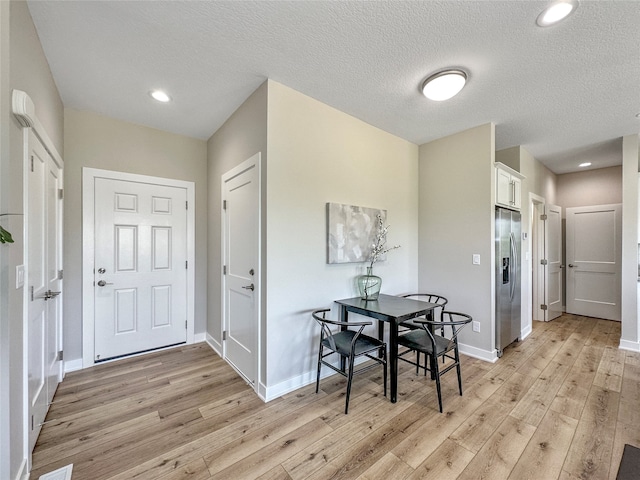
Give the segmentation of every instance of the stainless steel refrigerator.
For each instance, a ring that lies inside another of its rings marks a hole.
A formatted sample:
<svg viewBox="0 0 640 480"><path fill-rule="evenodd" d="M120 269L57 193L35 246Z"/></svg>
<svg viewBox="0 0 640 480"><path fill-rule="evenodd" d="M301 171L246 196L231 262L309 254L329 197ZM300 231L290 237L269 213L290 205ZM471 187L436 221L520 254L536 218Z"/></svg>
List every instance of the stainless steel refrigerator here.
<svg viewBox="0 0 640 480"><path fill-rule="evenodd" d="M520 338L521 329L521 216L519 212L497 207L495 221L496 297L496 346L498 357L502 356L504 348Z"/></svg>

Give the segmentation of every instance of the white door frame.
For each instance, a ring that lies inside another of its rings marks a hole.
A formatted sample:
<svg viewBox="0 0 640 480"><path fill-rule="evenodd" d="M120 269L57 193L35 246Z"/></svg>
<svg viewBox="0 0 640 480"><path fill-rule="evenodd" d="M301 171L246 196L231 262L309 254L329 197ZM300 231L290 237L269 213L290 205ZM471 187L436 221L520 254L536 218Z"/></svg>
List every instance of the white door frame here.
<svg viewBox="0 0 640 480"><path fill-rule="evenodd" d="M540 289L544 287L544 279L538 270L539 264L539 252L543 251L544 247L544 243L543 226L539 217L536 213L538 209L546 204L545 198L529 192L529 230L531 233L529 259L529 289L525 293L527 297L527 302L526 313L528 321L528 325L532 326L534 305L536 304L537 318L544 318L543 312L540 308L541 301L540 296Z"/></svg>
<svg viewBox="0 0 640 480"><path fill-rule="evenodd" d="M95 333L94 302L94 279L95 257L94 247L95 237L94 229L95 219L95 178L101 178L162 185L186 189L189 208L187 210L187 259L189 268L187 274L187 345L195 342L195 186L195 182L92 168L83 167L82 220L83 250L82 282L83 316L82 320L83 330L82 338L83 344L82 365L85 369L95 364L94 357L95 352L94 337Z"/></svg>
<svg viewBox="0 0 640 480"><path fill-rule="evenodd" d="M29 183L30 162L29 153L29 127L33 131L60 170L60 178L63 179L64 162L51 139L37 116L35 110L35 106L32 100L26 92L19 90L12 90L12 113L23 128L23 211L28 213ZM29 297L28 287L25 283L23 290L23 381L22 390L24 418L23 423L23 464L20 469L26 473L30 467L31 459L31 453L29 449L30 416L28 384L29 352L28 311ZM24 271L28 273L28 247L29 243L28 232L28 216L25 212L23 220L23 253ZM60 260L62 263L63 238L62 227L58 232L58 240L60 248ZM63 313L61 310L59 330L61 336L63 329ZM62 364L60 364L59 379L63 376ZM62 223L62 214L58 220Z"/></svg>
<svg viewBox="0 0 640 480"><path fill-rule="evenodd" d="M257 170L258 182L258 228L256 273L255 278L256 320L257 337L256 348L256 378L252 385L257 394L264 399L265 395L265 389L261 384L262 330L261 326L262 308L262 195L261 156L260 151L248 159L225 173L221 177L221 194L222 198L221 205L224 210L225 181L250 168L253 164ZM226 279L224 272L221 272L221 326L220 337L222 345L222 358L233 366L226 358L226 349L227 343L223 337L224 331L228 329L226 322L226 303L225 299ZM221 259L224 266L226 251L226 216L223 210L221 216ZM236 370L244 378L242 373Z"/></svg>

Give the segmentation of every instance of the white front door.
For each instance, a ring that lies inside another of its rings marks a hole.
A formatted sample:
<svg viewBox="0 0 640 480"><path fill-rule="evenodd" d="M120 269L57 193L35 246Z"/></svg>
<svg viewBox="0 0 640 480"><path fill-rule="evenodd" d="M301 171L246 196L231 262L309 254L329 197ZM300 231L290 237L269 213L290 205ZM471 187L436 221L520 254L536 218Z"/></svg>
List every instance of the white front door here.
<svg viewBox="0 0 640 480"><path fill-rule="evenodd" d="M26 334L28 343L28 360L29 454L33 450L49 405L62 378L61 351L62 310L61 301L62 282L60 278L62 242L61 229L62 202L60 195L62 184L62 172L53 159L33 132L29 130L28 137L29 152L27 170L27 313L28 322Z"/></svg>
<svg viewBox="0 0 640 480"><path fill-rule="evenodd" d="M545 257L546 262L545 269L545 303L546 307L545 314L545 321L550 321L562 315L563 285L562 240L562 214L561 207L553 205L545 205Z"/></svg>
<svg viewBox="0 0 640 480"><path fill-rule="evenodd" d="M257 154L242 164L223 175L222 184L224 214L223 215L224 262L226 273L223 279L224 356L251 384L256 385L258 362L259 302L260 282L259 265L260 206L259 168L261 154Z"/></svg>
<svg viewBox="0 0 640 480"><path fill-rule="evenodd" d="M185 188L109 178L95 178L94 273L95 342L94 361L100 361L120 356L183 343L187 341L187 193Z"/></svg>
<svg viewBox="0 0 640 480"><path fill-rule="evenodd" d="M621 204L599 206L567 208L566 214L567 284L567 313L615 320L621 320L621 235L622 227Z"/></svg>

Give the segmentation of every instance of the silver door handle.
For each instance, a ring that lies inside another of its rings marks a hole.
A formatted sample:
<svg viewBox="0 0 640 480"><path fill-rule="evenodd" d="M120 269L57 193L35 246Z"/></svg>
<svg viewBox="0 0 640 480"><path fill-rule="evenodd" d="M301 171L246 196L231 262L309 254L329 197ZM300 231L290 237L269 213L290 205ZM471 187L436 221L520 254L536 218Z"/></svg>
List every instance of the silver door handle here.
<svg viewBox="0 0 640 480"><path fill-rule="evenodd" d="M60 291L56 292L54 292L50 290L49 290L44 294L48 296L48 298L53 298L61 294L61 292Z"/></svg>
<svg viewBox="0 0 640 480"><path fill-rule="evenodd" d="M255 287L254 288L254 284L250 284L249 286L244 286L241 288L249 290L254 291Z"/></svg>
<svg viewBox="0 0 640 480"><path fill-rule="evenodd" d="M103 280L101 280L97 282L97 284L98 286L103 287L107 285L113 285L113 283L108 283Z"/></svg>

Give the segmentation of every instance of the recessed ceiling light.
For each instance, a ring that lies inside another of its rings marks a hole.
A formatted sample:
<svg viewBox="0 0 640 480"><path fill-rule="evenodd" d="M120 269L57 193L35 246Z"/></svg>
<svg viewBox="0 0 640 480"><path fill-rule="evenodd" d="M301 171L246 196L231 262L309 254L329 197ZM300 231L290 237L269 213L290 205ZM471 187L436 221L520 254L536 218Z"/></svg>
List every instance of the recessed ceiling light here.
<svg viewBox="0 0 640 480"><path fill-rule="evenodd" d="M157 101L165 103L170 101L171 97L163 91L159 90L154 90L150 92L150 95Z"/></svg>
<svg viewBox="0 0 640 480"><path fill-rule="evenodd" d="M428 98L435 101L443 101L451 98L461 91L466 82L467 74L461 70L449 69L434 74L427 78L422 87L423 94Z"/></svg>
<svg viewBox="0 0 640 480"><path fill-rule="evenodd" d="M590 162L584 162L580 164L579 163L579 167L587 167L592 165L592 163Z"/></svg>
<svg viewBox="0 0 640 480"><path fill-rule="evenodd" d="M550 26L555 24L566 18L569 15L578 7L578 0L559 0L548 6L537 18L536 22L539 26L544 27Z"/></svg>
<svg viewBox="0 0 640 480"><path fill-rule="evenodd" d="M637 113L635 116L638 118L640 118L640 113Z"/></svg>

